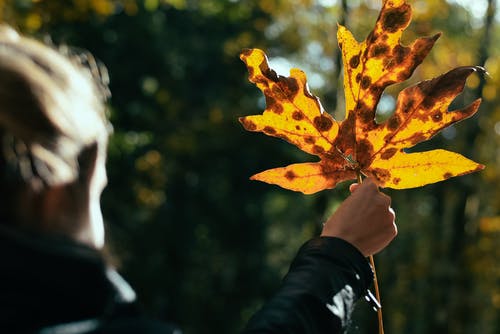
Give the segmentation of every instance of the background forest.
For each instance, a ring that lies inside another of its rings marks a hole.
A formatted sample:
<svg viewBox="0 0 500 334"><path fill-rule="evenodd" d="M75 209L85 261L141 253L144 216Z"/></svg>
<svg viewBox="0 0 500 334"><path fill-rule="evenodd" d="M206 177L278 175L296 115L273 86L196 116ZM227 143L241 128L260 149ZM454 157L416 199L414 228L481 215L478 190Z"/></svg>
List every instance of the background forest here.
<svg viewBox="0 0 500 334"><path fill-rule="evenodd" d="M278 139L244 131L237 120L239 116L261 113L265 103L260 91L247 80L247 71L238 54L243 48L258 47L266 51L275 69L286 76L291 66L306 70L312 91L320 97L326 109L341 121L344 115L340 57L336 41L337 21L346 25L362 41L374 25L382 0L50 0L0 0L1 19L30 35L90 51L108 67L111 83L110 117L114 126L108 157L109 185L103 196L103 208L107 223L111 257L138 293L146 311L157 318L177 323L187 333L237 333L251 314L274 292L299 246L319 231L323 219L348 195L346 183L333 190L307 196L249 180L249 176L264 169L315 159ZM484 65L491 75L484 80L475 74L468 80L466 92L454 101L454 107L464 106L480 95L484 100L477 115L445 131L415 149L443 148L460 153L487 166L484 171L411 190L384 190L392 196L400 233L390 247L375 257L381 288L386 333L500 333L500 15L495 0L413 0L413 22L404 34L404 41L443 32L434 49L408 82L390 87L383 95L378 111L382 115L392 112L398 92L411 83L437 76L459 65ZM376 314L361 300L349 333L375 333L377 326Z"/></svg>

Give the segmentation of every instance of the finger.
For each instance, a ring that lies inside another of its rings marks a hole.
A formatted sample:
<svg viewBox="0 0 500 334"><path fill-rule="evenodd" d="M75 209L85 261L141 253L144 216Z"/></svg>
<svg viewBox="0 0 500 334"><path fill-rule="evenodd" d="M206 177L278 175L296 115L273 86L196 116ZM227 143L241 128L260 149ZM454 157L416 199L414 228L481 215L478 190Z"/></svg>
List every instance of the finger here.
<svg viewBox="0 0 500 334"><path fill-rule="evenodd" d="M398 233L398 229L396 224L395 221L396 217L395 212L392 207L389 207L389 211L391 220L392 221L391 232L392 238L394 238L396 237Z"/></svg>
<svg viewBox="0 0 500 334"><path fill-rule="evenodd" d="M396 217L394 209L391 207L389 207L389 211L393 218L392 220L393 220L394 223Z"/></svg>
<svg viewBox="0 0 500 334"><path fill-rule="evenodd" d="M350 185L349 189L351 193L353 193L357 190L355 189L358 189L359 185L358 183L354 183Z"/></svg>
<svg viewBox="0 0 500 334"><path fill-rule="evenodd" d="M392 202L392 198L386 194L385 194L381 192L379 192L379 193L385 204L386 205L389 207L390 207Z"/></svg>
<svg viewBox="0 0 500 334"><path fill-rule="evenodd" d="M378 187L375 182L374 182L372 178L368 177L366 178L365 178L361 184L365 189L376 190L378 193Z"/></svg>

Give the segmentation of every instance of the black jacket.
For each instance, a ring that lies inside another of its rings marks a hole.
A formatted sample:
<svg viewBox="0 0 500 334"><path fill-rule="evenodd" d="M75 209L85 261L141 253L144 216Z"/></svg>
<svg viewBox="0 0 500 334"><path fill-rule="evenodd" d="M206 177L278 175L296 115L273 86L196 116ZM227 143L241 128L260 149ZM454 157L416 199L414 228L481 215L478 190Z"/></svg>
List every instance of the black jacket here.
<svg viewBox="0 0 500 334"><path fill-rule="evenodd" d="M181 331L172 326L143 317L138 308L133 290L103 259L100 253L93 249L66 239L20 233L0 225L0 261L2 268L0 272L0 333L55 334L125 334L129 333L152 334L180 334ZM339 333L346 324L354 301L365 292L372 279L372 272L365 258L350 244L340 239L332 238L317 238L308 242L301 248L279 290L249 322L243 333Z"/></svg>
<svg viewBox="0 0 500 334"><path fill-rule="evenodd" d="M331 334L340 333L346 328L355 301L361 296L365 295L373 279L373 274L367 260L363 256L356 248L342 239L322 237L313 239L302 246L292 264L288 273L285 277L279 290L251 319L244 330L244 334L257 333L327 333Z"/></svg>
<svg viewBox="0 0 500 334"><path fill-rule="evenodd" d="M133 334L176 334L181 332L169 325L143 317L135 300L135 293L125 281L112 269L108 266L99 252L94 249L63 238L52 237L20 233L0 225L0 333L18 334Z"/></svg>

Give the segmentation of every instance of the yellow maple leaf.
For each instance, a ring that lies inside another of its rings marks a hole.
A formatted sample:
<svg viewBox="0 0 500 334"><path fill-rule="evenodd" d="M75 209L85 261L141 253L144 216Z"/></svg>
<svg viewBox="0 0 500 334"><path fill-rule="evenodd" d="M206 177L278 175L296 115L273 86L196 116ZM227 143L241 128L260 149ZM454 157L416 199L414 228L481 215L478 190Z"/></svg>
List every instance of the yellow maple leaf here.
<svg viewBox="0 0 500 334"><path fill-rule="evenodd" d="M468 159L457 153L439 149L425 152L405 153L404 149L429 139L445 127L471 116L478 110L480 103L479 99L463 109L448 111L448 106L463 89L468 76L475 71L485 71L480 67L458 67L434 79L421 82L400 92L394 114L384 123L378 124L375 120L376 107L385 88L389 85L407 80L427 55L440 35L418 39L408 46L400 45L400 38L411 19L411 6L403 0L385 0L373 32L360 44L345 27L339 26L338 39L343 58L346 107L346 118L340 123L324 111L319 99L309 91L305 73L298 69L291 69L289 77L279 76L269 66L266 55L259 49L245 50L240 56L247 66L250 80L265 94L266 108L262 115L241 117L240 121L247 130L260 132L286 140L308 153L319 156L320 162L299 163L258 173L250 178L308 194L335 187L338 182L356 178L360 174L372 177L380 186L399 189L417 187L483 169L484 166Z"/></svg>

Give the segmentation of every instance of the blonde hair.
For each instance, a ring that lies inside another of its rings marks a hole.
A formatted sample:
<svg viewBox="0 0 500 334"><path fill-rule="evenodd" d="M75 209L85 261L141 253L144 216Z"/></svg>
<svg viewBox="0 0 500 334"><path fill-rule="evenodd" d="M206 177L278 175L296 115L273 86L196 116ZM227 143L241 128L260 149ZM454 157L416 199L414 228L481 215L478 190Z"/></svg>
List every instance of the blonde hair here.
<svg viewBox="0 0 500 334"><path fill-rule="evenodd" d="M86 147L95 144L106 148L110 127L105 115L105 102L109 95L107 84L107 74L103 66L99 66L90 54L71 55L68 48L61 51L30 38L22 36L8 26L0 26L0 178L1 192L15 188L24 187L36 192L48 187L60 185L74 181L79 175L78 157Z"/></svg>

